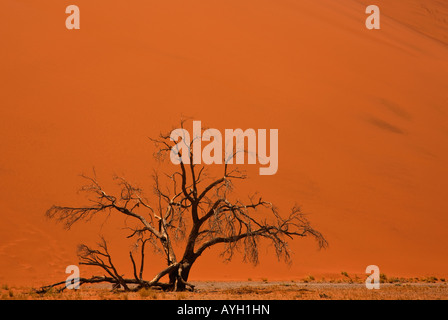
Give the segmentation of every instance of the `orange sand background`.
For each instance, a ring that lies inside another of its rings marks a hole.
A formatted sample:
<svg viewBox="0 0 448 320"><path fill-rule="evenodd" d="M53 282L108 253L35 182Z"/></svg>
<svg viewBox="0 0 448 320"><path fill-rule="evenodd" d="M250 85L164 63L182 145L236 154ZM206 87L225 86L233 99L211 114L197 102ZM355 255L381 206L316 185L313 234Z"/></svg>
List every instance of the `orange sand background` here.
<svg viewBox="0 0 448 320"><path fill-rule="evenodd" d="M363 273L367 265L376 264L383 273L403 276L448 275L447 235L448 145L448 89L448 3L434 0L374 1L381 9L381 30L368 31L364 25L366 7L371 1L332 0L120 1L86 0L60 1L2 0L0 7L0 98L0 282L12 284L41 284L66 278L65 266L78 263L75 253L77 243L94 244L100 232L110 238L119 263L128 270L127 244L119 243L120 225L112 218L104 227L100 218L91 225L80 224L68 232L43 216L51 204L80 205L84 198L75 193L83 182L77 175L90 172L93 165L106 185L114 173L125 176L150 191L153 147L146 138L175 126L181 114L193 117L214 128L279 128L279 172L273 176L257 176L258 166L249 169L253 176L239 189L242 193L258 191L286 210L297 201L330 243L328 251L317 251L313 241L301 240L291 243L295 253L292 266L276 262L272 251L262 249L261 265L254 267L241 263L239 257L229 264L218 262L216 254L207 253L192 272L191 279L292 279L303 275L347 272ZM81 8L81 30L70 31L65 28L65 6L75 4Z"/></svg>

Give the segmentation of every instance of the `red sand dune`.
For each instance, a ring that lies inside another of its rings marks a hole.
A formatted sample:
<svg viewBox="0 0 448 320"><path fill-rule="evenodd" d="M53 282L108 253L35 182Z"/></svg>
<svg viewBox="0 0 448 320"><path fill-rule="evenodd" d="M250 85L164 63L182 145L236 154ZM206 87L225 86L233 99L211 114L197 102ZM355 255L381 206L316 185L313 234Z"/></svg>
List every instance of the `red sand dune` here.
<svg viewBox="0 0 448 320"><path fill-rule="evenodd" d="M182 114L193 117L214 128L279 128L279 172L273 176L259 176L251 168L252 178L239 187L241 193L258 191L286 210L297 201L330 243L329 250L317 251L313 241L301 240L291 243L295 253L292 266L277 263L271 250L263 250L259 267L242 264L239 259L227 264L216 263L216 254L208 253L197 264L191 275L192 279L242 279L262 277L270 279L292 279L303 275L347 272L363 273L367 265L376 264L383 273L403 276L446 275L448 270L448 205L446 199L448 187L447 103L448 49L448 3L434 0L374 1L381 9L381 30L367 30L364 25L367 1L293 0L195 1L72 1L81 8L81 30L70 31L65 28L65 3L58 1L27 1L3 0L0 6L1 69L0 150L0 282L12 284L41 284L65 278L65 266L78 263L75 252L77 242L94 243L101 232L111 239L115 252L127 247L113 235L122 231L114 219L102 227L100 218L91 225L80 224L68 232L43 216L52 204L81 204L84 199L75 192L82 183L78 173L89 173L93 165L107 185L113 173L122 174L150 191L153 146L146 139L174 126ZM122 266L129 265L126 251L116 257Z"/></svg>

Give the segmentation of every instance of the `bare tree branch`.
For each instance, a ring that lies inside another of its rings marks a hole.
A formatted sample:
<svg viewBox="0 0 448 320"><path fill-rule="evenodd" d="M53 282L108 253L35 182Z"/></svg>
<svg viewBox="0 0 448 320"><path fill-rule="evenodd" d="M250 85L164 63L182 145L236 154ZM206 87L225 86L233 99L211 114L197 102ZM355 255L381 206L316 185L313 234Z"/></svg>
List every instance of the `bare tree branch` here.
<svg viewBox="0 0 448 320"><path fill-rule="evenodd" d="M210 177L204 165L193 164L193 150L191 142L188 146L190 161L188 169L182 160L172 173L168 171L161 175L156 170L153 175L153 197L148 200L144 195L142 190L120 177L114 177L114 181L118 184L120 191L117 195L108 194L97 180L95 170L93 177L83 176L89 182L80 190L88 195L89 205L72 207L66 206L53 206L45 213L48 217L63 223L65 228L69 229L76 223L83 221L87 222L99 214L120 214L124 217L130 217L135 225L126 228L132 232L126 237L136 239L135 248L140 248L140 265L138 269L134 249L129 252L134 278L126 278L115 268L104 238L98 245L99 249L93 249L85 245L80 245L78 252L80 264L98 267L105 272L105 276L95 276L89 279L82 278L81 283L109 282L116 288L120 287L126 290L136 290L146 287L156 287L166 290L193 290L194 286L188 282L189 273L196 260L207 250L221 243L222 255L227 260L232 259L235 252L240 251L245 261L257 264L260 241L273 246L278 259L282 258L287 262L291 261L290 241L297 238L310 236L316 240L319 248L325 248L328 244L322 234L313 228L298 206L293 206L289 214L280 214L278 209L271 203L263 200L260 196L250 196L248 202L235 199L232 195L234 180L243 180L248 177L236 167L230 166L228 159L224 159L224 171L217 178ZM166 258L166 267L158 273L149 281L143 279L145 260L145 245L148 241L156 252L162 252ZM156 139L151 139L158 149L155 156L162 161L177 143L171 139L170 134L162 134ZM183 246L183 252L178 261L172 242L174 241ZM45 291L62 285L66 282L61 282L40 288ZM247 151L235 149L232 158L238 153ZM168 283L160 282L167 276ZM182 154L178 150L177 154L181 160ZM182 120L181 129L185 125Z"/></svg>

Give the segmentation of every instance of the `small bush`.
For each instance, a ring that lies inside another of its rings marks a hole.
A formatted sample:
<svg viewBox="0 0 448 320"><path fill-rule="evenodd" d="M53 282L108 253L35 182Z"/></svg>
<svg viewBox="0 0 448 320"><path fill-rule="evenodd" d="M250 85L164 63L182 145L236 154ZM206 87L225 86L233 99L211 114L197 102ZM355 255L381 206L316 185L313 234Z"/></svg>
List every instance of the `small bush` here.
<svg viewBox="0 0 448 320"><path fill-rule="evenodd" d="M306 283L311 282L315 280L314 276L311 275L303 279L303 282Z"/></svg>
<svg viewBox="0 0 448 320"><path fill-rule="evenodd" d="M424 279L421 280L428 283L436 283L438 280L439 279L433 276L430 276Z"/></svg>
<svg viewBox="0 0 448 320"><path fill-rule="evenodd" d="M388 277L388 282L391 283L398 283L401 281L396 277L390 277L389 279Z"/></svg>

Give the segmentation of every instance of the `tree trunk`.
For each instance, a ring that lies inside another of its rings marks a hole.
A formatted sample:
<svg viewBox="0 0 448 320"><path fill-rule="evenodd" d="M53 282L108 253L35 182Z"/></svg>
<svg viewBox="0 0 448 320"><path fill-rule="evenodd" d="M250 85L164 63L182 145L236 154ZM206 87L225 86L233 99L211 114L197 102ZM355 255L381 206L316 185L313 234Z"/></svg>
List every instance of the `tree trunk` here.
<svg viewBox="0 0 448 320"><path fill-rule="evenodd" d="M188 283L187 285L187 283L189 275L193 262L184 262L180 264L180 266L169 273L170 284L172 285L172 290L177 291L183 291L187 290Z"/></svg>

